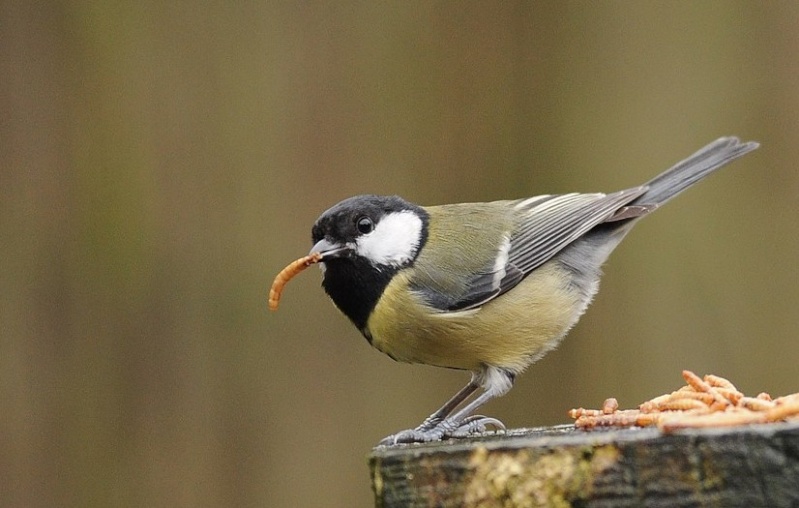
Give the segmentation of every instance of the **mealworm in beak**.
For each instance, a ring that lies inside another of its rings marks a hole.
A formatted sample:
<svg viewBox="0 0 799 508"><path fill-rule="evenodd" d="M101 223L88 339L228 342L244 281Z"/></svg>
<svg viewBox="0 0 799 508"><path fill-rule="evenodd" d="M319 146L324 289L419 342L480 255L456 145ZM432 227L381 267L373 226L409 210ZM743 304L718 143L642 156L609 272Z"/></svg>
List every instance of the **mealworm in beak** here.
<svg viewBox="0 0 799 508"><path fill-rule="evenodd" d="M296 260L291 263L278 273L273 282L269 292L268 306L270 310L274 311L278 309L280 299L284 287L291 279L311 265L319 262L323 259L320 252L315 252Z"/></svg>

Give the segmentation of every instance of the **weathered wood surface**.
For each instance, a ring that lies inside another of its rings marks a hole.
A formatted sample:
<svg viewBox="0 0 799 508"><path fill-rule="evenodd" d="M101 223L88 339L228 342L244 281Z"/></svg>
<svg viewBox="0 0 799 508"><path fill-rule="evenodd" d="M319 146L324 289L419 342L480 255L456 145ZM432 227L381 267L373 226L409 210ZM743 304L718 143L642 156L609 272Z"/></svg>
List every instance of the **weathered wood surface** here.
<svg viewBox="0 0 799 508"><path fill-rule="evenodd" d="M690 430L664 436L656 428L585 431L576 430L570 425L539 429L510 430L507 435L494 435L466 440L375 448L370 456L370 466L377 507L535 507L539 506L576 507L799 507L799 423L780 423L721 429Z"/></svg>

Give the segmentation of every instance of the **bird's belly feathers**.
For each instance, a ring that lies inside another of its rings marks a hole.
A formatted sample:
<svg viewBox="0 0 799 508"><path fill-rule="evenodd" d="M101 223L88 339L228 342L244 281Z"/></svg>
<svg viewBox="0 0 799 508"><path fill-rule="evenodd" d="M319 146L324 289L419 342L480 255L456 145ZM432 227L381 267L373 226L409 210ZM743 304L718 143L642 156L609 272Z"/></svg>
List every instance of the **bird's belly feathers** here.
<svg viewBox="0 0 799 508"><path fill-rule="evenodd" d="M367 327L372 337L372 345L397 360L476 371L485 365L501 367L514 372L520 372L556 345L587 307L589 300L571 285L571 274L555 261L550 261L537 269L510 291L477 309L453 312L443 312L412 302L419 297L404 289L408 283L401 273L392 280L368 320Z"/></svg>

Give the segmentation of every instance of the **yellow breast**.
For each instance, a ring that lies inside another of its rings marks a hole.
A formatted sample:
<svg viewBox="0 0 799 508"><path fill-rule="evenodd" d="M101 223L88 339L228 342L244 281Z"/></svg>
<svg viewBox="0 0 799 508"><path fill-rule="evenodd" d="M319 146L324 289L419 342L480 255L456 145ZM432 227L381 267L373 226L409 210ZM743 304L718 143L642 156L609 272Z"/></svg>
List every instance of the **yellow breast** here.
<svg viewBox="0 0 799 508"><path fill-rule="evenodd" d="M455 312L442 312L425 305L418 294L408 291L408 278L402 271L390 283L367 322L367 327L373 338L372 345L398 360L461 369L476 370L485 365L492 365L519 372L553 348L577 320L587 305L570 285L570 274L552 260L537 269L510 291L477 309Z"/></svg>

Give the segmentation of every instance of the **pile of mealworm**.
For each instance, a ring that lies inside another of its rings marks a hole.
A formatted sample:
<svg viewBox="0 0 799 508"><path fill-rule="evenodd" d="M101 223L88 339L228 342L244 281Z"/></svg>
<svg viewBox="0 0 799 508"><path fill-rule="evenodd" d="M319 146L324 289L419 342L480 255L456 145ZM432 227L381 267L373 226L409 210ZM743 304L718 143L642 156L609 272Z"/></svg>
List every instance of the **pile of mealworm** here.
<svg viewBox="0 0 799 508"><path fill-rule="evenodd" d="M770 422L799 421L799 392L774 399L767 393L761 393L755 397L746 397L727 379L710 374L701 378L691 371L686 370L681 373L687 384L674 392L656 397L641 404L638 409L619 410L617 400L613 398L606 399L601 409L572 409L568 415L575 420L575 427L588 430L598 427L644 427L656 425L661 431L667 433L686 428L701 428L724 427Z"/></svg>

